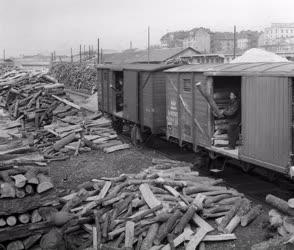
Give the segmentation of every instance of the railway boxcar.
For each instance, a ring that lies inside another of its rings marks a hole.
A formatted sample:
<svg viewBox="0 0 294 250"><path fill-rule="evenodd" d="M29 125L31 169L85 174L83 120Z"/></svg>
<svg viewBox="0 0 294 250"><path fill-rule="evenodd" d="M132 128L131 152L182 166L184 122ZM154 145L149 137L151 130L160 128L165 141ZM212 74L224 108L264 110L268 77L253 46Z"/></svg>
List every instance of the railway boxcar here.
<svg viewBox="0 0 294 250"><path fill-rule="evenodd" d="M166 102L165 90L166 76L163 70L173 67L175 65L157 64L127 64L123 65L103 65L98 67L98 101L100 110L109 114L118 119L124 120L124 121L139 125L143 128L147 128L154 134L158 134L165 128L166 120L165 100Z"/></svg>
<svg viewBox="0 0 294 250"><path fill-rule="evenodd" d="M281 63L253 63L221 64L216 66L198 65L183 66L167 70L167 136L176 137L181 143L186 141L193 144L195 150L199 146L206 149L213 155L227 156L244 165L253 164L280 173L293 175L293 103L293 89L294 63L289 62ZM239 94L241 101L241 123L240 144L236 149L230 150L215 145L214 134L216 129L219 125L205 100L195 86L200 80L208 94L215 98L231 91Z"/></svg>

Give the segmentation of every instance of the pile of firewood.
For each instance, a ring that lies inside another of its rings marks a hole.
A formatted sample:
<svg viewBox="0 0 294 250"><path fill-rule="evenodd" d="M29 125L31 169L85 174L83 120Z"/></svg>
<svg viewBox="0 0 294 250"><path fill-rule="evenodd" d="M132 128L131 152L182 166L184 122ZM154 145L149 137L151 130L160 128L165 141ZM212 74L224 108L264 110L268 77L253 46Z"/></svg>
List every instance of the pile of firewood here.
<svg viewBox="0 0 294 250"><path fill-rule="evenodd" d="M274 208L269 211L269 220L264 225L268 232L268 236L269 240L259 243L253 246L252 250L278 249L292 249L294 244L294 206L293 199L290 199L288 202L280 198L270 194L266 196L266 202Z"/></svg>
<svg viewBox="0 0 294 250"><path fill-rule="evenodd" d="M96 85L97 77L97 72L95 68L87 63L74 63L61 62L57 63L54 63L50 69L50 74L56 78L60 82L65 84L66 88L68 88L81 91L87 94L92 94L93 87L97 86Z"/></svg>
<svg viewBox="0 0 294 250"><path fill-rule="evenodd" d="M223 181L200 176L190 170L191 165L183 162L172 161L167 159L153 159L153 166L138 174L123 174L114 178L101 177L82 184L74 191L59 199L58 210L51 211L44 222L39 222L35 226L21 225L6 231L0 229L0 244L6 236L10 240L24 245L27 237L36 237L35 243L39 243L42 249L83 249L93 246L93 249L148 249L172 249L185 243L187 249L195 249L200 244L205 244L205 242L235 240L236 236L233 232L238 225L246 226L260 214L260 206L252 206L249 200L235 190L218 185ZM216 223L209 223L205 220L216 219Z"/></svg>
<svg viewBox="0 0 294 250"><path fill-rule="evenodd" d="M22 126L26 131L30 130L32 131L52 122L53 112L55 111L56 115L64 113L75 115L80 108L64 98L65 94L64 89L64 85L57 82L57 80L42 72L21 70L15 70L5 73L0 79L0 89L1 103L9 112L11 116L16 120L14 126ZM63 104L67 104L66 108L63 108Z"/></svg>
<svg viewBox="0 0 294 250"><path fill-rule="evenodd" d="M111 153L116 151L130 148L129 143L124 143L119 139L117 134L111 124L111 120L105 118L101 113L95 115L86 117L78 116L68 116L57 120L50 125L44 126L44 130L39 131L35 136L34 143L35 147L41 150L46 159L64 159L68 154L72 153L76 155L83 152L87 152L93 150L102 150L106 153Z"/></svg>

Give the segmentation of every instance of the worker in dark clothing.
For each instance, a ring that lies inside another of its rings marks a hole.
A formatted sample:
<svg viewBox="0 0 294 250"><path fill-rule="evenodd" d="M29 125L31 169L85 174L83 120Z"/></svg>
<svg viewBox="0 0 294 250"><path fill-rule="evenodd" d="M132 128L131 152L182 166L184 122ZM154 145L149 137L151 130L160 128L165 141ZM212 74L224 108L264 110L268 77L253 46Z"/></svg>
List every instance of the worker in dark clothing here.
<svg viewBox="0 0 294 250"><path fill-rule="evenodd" d="M222 111L221 110L221 115L228 119L228 134L229 144L227 149L235 149L236 143L239 136L240 130L241 116L241 112L240 101L237 97L235 93L231 92L230 95L230 103L228 107Z"/></svg>

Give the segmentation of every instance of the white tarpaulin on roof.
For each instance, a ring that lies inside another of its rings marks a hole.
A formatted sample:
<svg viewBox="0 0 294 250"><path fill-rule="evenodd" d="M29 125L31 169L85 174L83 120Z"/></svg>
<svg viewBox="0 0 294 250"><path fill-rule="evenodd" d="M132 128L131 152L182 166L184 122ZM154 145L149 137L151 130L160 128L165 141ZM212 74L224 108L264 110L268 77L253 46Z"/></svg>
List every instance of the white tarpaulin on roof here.
<svg viewBox="0 0 294 250"><path fill-rule="evenodd" d="M229 63L233 63L256 62L288 62L288 60L274 53L266 51L262 49L253 48L248 50L243 54L243 55L236 58Z"/></svg>

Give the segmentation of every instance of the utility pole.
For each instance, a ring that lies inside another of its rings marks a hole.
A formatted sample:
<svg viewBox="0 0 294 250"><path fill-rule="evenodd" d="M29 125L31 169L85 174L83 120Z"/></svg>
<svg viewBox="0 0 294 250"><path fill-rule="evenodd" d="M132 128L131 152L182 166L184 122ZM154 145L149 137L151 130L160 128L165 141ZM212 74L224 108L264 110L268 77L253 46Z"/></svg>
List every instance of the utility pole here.
<svg viewBox="0 0 294 250"><path fill-rule="evenodd" d="M150 28L148 25L148 53L147 51L148 55L148 63L149 65L150 57Z"/></svg>
<svg viewBox="0 0 294 250"><path fill-rule="evenodd" d="M5 53L5 48L3 51L3 60L5 61L6 58L4 57L6 56Z"/></svg>
<svg viewBox="0 0 294 250"><path fill-rule="evenodd" d="M101 54L100 52L101 56L101 64L103 64L103 51L101 47Z"/></svg>
<svg viewBox="0 0 294 250"><path fill-rule="evenodd" d="M83 57L85 60L86 52L86 45L84 45L83 53Z"/></svg>
<svg viewBox="0 0 294 250"><path fill-rule="evenodd" d="M73 63L73 52L71 47L71 63Z"/></svg>
<svg viewBox="0 0 294 250"><path fill-rule="evenodd" d="M234 40L233 55L234 60L236 56L236 27L234 24Z"/></svg>
<svg viewBox="0 0 294 250"><path fill-rule="evenodd" d="M97 42L97 64L101 63L100 62L99 58L100 60L99 56L100 58L100 52L99 54L100 50L100 47L99 49L100 43L99 45L100 40L98 37Z"/></svg>
<svg viewBox="0 0 294 250"><path fill-rule="evenodd" d="M82 45L80 45L80 64L82 61Z"/></svg>

